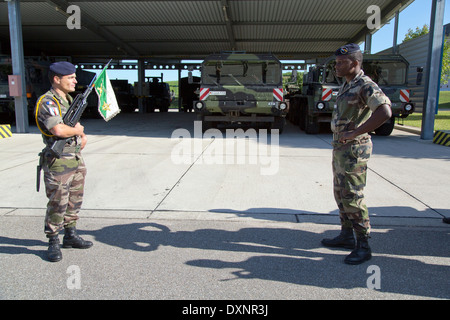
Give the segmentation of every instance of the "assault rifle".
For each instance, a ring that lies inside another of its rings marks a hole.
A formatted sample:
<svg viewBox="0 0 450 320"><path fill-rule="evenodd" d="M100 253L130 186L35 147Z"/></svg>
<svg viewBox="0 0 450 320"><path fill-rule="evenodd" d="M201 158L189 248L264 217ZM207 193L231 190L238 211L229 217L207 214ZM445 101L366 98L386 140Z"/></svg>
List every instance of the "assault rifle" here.
<svg viewBox="0 0 450 320"><path fill-rule="evenodd" d="M73 101L70 107L64 116L63 119L64 124L73 127L78 123L80 119L82 114L87 106L87 99L94 87L94 83L98 75L95 75L90 84L82 94L78 94ZM70 138L59 138L53 142L49 149L52 155L56 157L56 158L60 158L66 143L73 138ZM108 67L112 59L104 66L104 70Z"/></svg>

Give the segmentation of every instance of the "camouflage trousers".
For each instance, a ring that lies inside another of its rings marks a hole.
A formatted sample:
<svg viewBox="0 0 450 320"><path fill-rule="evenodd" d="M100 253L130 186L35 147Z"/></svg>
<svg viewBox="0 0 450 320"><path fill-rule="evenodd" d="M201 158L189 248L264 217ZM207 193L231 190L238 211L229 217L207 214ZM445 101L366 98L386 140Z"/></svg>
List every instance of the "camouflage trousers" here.
<svg viewBox="0 0 450 320"><path fill-rule="evenodd" d="M365 138L360 141L356 141L344 144L333 142L333 178L334 196L339 209L341 225L344 227L352 228L356 233L368 235L370 232L369 212L364 200L363 190L366 184L367 164L372 152L372 143L370 138Z"/></svg>
<svg viewBox="0 0 450 320"><path fill-rule="evenodd" d="M87 172L83 158L79 155L75 158L46 158L43 165L44 179L48 201L45 222L45 227L44 232L47 234L57 234L63 227L74 227L83 201L84 187L85 177Z"/></svg>

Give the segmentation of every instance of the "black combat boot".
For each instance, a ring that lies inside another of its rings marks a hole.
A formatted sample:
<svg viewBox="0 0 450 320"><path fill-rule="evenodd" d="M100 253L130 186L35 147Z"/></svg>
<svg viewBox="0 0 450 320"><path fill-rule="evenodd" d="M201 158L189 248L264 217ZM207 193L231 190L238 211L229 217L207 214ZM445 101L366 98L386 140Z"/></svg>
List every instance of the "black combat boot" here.
<svg viewBox="0 0 450 320"><path fill-rule="evenodd" d="M354 249L355 247L355 241L353 233L353 228L343 227L342 228L340 234L336 237L332 239L323 239L321 242L324 246L329 247L340 247L350 249Z"/></svg>
<svg viewBox="0 0 450 320"><path fill-rule="evenodd" d="M362 263L371 259L371 249L368 243L368 236L359 234L358 236L357 234L357 239L356 248L346 257L344 261L346 264L357 265Z"/></svg>
<svg viewBox="0 0 450 320"><path fill-rule="evenodd" d="M48 260L52 262L57 262L61 260L62 260L62 254L60 248L60 242L58 236L59 235L48 235L49 241L49 245L47 253Z"/></svg>
<svg viewBox="0 0 450 320"><path fill-rule="evenodd" d="M63 238L63 248L74 248L85 249L89 248L94 244L90 241L87 241L82 239L81 237L77 235L75 227L70 227L72 228L65 228L65 234Z"/></svg>

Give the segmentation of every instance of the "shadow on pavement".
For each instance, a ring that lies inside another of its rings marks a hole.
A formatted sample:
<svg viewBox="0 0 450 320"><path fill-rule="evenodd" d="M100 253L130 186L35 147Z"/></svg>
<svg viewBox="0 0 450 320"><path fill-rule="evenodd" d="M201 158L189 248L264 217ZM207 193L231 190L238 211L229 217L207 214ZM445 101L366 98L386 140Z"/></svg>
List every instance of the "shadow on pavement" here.
<svg viewBox="0 0 450 320"><path fill-rule="evenodd" d="M399 227L389 228L388 232L373 229L371 243L374 257L370 261L358 266L348 266L343 263L343 259L350 252L346 250L329 250L320 245L321 239L336 236L336 229L320 234L303 230L284 228L243 228L236 231L228 231L217 229L201 229L193 231L171 231L167 226L157 223L134 223L110 226L85 234L91 234L98 241L127 250L146 251L158 250L159 246L169 246L182 249L199 249L206 251L222 252L224 259L197 259L186 261L187 265L201 268L216 269L230 269L228 281L241 278L270 280L326 288L341 288L345 289L365 287L369 275L366 270L369 265L377 265L381 270L381 292L386 292L440 298L450 298L449 265L438 264L437 260L450 258L448 229L441 230L420 228L403 228ZM242 261L227 261L227 252L239 252L250 253L250 257Z"/></svg>

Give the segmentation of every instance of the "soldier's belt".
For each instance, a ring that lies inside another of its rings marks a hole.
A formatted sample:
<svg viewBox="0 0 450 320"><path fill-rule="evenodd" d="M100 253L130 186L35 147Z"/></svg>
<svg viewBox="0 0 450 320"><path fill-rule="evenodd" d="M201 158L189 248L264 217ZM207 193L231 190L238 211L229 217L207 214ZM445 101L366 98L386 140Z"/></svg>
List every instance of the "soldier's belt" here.
<svg viewBox="0 0 450 320"><path fill-rule="evenodd" d="M70 146L68 147L64 147L63 152L65 154L70 153L74 153L79 152L80 147L78 146Z"/></svg>
<svg viewBox="0 0 450 320"><path fill-rule="evenodd" d="M370 137L368 134L364 134L362 135L357 137L353 140L352 140L347 143L353 143L357 142L360 143L364 143L368 141L369 141ZM338 133L333 133L333 141L337 143L339 143L339 139L342 134L342 132Z"/></svg>
<svg viewBox="0 0 450 320"><path fill-rule="evenodd" d="M81 148L81 146L79 145L68 145L64 147L61 154L74 154L79 152ZM53 153L48 150L46 151L46 155L50 156L54 156Z"/></svg>

